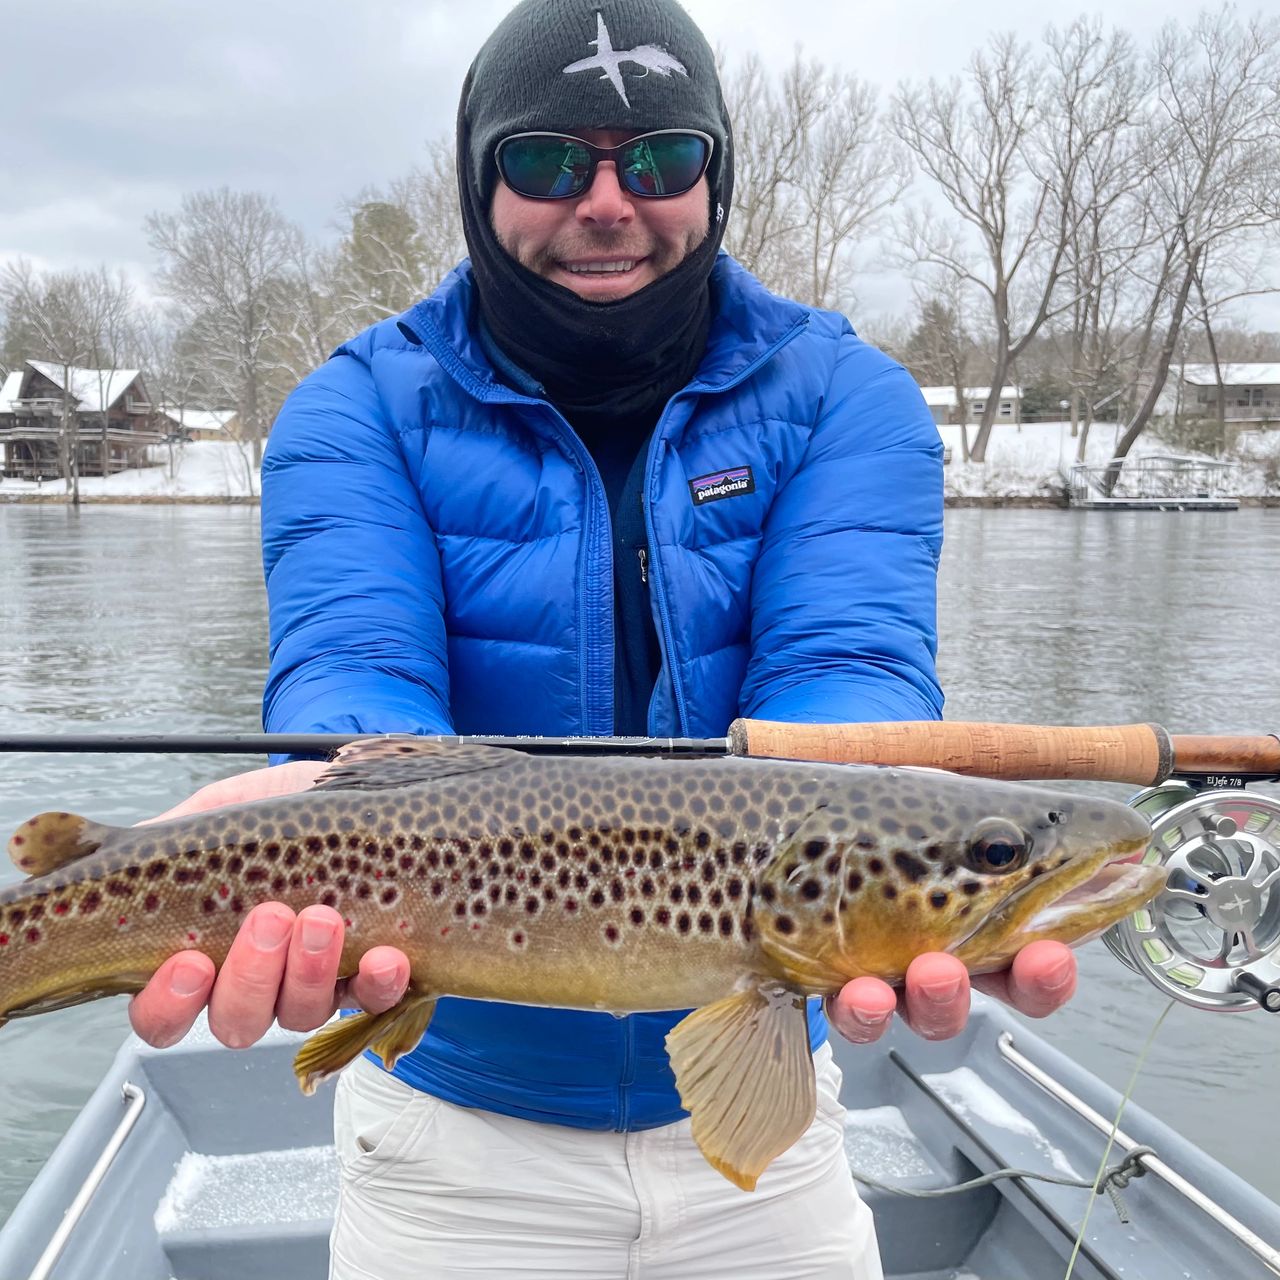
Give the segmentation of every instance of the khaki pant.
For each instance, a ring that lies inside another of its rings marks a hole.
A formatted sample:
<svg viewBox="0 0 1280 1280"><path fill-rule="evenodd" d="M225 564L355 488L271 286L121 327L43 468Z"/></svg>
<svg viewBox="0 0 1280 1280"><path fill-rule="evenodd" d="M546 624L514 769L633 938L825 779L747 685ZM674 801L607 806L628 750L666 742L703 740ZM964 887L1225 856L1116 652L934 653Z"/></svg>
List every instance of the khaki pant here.
<svg viewBox="0 0 1280 1280"><path fill-rule="evenodd" d="M340 1200L331 1243L331 1280L801 1280L883 1280L871 1215L854 1190L843 1148L843 1110L838 1101L840 1074L825 1044L816 1055L819 1114L802 1139L768 1168L754 1193L740 1191L708 1166L691 1140L688 1121L634 1133L596 1132L538 1123L454 1105L413 1089L363 1059L343 1073L336 1093L335 1132L341 1172Z"/></svg>

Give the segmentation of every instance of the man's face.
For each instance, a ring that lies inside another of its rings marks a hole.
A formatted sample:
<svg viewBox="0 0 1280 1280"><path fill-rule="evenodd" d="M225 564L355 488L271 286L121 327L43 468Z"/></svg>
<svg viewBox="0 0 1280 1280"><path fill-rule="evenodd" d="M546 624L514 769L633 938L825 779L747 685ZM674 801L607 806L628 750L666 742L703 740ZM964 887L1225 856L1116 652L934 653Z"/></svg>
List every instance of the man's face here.
<svg viewBox="0 0 1280 1280"><path fill-rule="evenodd" d="M709 191L705 176L683 195L657 199L635 197L620 186L613 161L600 162L593 183L581 195L557 200L530 199L516 194L498 178L489 212L493 229L504 250L529 270L594 302L614 301L633 294L678 265L706 237L709 227ZM599 146L617 146L633 135L621 132L580 129L573 134Z"/></svg>

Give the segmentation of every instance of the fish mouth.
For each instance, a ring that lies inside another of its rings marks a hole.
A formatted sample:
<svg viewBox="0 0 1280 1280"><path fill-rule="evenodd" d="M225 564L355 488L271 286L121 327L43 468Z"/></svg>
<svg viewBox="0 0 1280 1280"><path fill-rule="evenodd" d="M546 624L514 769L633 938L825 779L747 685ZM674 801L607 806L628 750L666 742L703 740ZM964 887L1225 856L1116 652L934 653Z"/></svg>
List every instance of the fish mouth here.
<svg viewBox="0 0 1280 1280"><path fill-rule="evenodd" d="M1003 968L1022 947L1035 940L1050 939L1076 945L1089 941L1148 902L1162 889L1167 873L1166 867L1138 862L1148 845L1148 836L1113 842L1097 852L1078 855L1062 866L1035 879L1014 894L978 927L954 952L975 973Z"/></svg>

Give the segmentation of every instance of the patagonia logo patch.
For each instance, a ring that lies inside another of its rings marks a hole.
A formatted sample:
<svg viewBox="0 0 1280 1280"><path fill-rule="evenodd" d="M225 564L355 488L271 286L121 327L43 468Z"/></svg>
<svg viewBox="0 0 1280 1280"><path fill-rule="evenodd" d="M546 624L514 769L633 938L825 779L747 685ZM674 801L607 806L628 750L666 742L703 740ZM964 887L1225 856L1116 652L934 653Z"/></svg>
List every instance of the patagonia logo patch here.
<svg viewBox="0 0 1280 1280"><path fill-rule="evenodd" d="M711 473L688 481L694 504L701 505L710 502L756 492L752 470L748 465Z"/></svg>

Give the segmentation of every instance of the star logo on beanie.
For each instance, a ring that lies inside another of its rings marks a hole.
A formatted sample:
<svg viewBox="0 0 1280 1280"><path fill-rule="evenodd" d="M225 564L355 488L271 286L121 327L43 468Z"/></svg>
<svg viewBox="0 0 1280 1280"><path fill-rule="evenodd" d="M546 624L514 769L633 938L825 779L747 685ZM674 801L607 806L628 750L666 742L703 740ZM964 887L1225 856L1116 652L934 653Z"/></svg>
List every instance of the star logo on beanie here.
<svg viewBox="0 0 1280 1280"><path fill-rule="evenodd" d="M597 51L595 56L579 60L563 68L563 73L568 74L598 69L602 71L601 79L607 79L617 91L626 107L630 107L621 72L621 64L626 61L645 67L645 74L651 71L666 77L676 72L687 77L688 73L684 65L658 45L646 44L627 50L614 50L602 13L597 12L597 38L587 43L595 46Z"/></svg>

